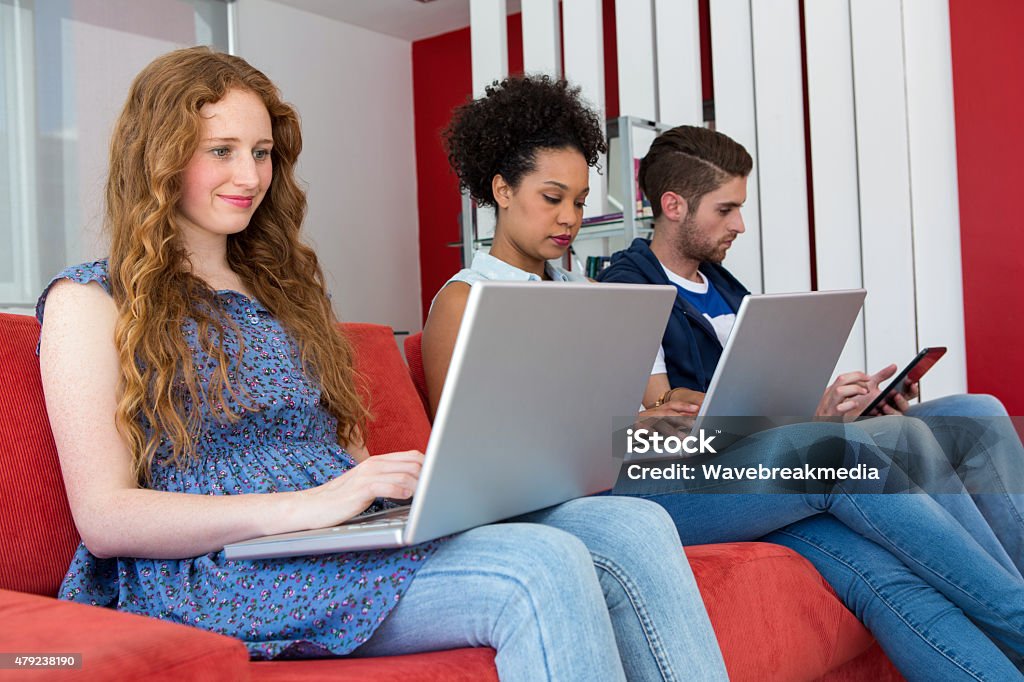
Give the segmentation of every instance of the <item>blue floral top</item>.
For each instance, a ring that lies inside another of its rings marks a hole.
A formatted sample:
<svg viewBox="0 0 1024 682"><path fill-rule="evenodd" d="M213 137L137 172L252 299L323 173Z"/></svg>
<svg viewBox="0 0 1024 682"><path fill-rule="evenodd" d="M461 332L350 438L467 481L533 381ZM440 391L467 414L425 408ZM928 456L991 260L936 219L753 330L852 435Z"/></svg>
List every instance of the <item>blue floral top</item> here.
<svg viewBox="0 0 1024 682"><path fill-rule="evenodd" d="M97 558L80 544L59 592L61 598L188 624L244 640L253 659L345 655L367 640L398 602L418 569L438 545L437 541L407 548L276 559L228 561L220 551L191 559ZM320 406L319 385L303 372L296 345L275 318L259 302L233 290L216 293L224 314L236 323L245 345L232 385L245 387L247 404L259 404L259 411L241 411L241 420L231 424L213 419L207 406L202 405L203 432L196 446L196 460L184 470L159 462L171 449L163 442L154 461L150 488L172 492L212 495L293 491L313 487L341 475L355 463L336 441L336 420ZM106 260L70 267L53 279L37 302L36 317L42 321L46 295L54 281L65 278L83 284L97 282L110 292ZM198 349L195 321L183 321L185 337L193 349L193 362L202 382L208 381L216 365ZM226 328L224 341L229 357L237 357L238 343Z"/></svg>

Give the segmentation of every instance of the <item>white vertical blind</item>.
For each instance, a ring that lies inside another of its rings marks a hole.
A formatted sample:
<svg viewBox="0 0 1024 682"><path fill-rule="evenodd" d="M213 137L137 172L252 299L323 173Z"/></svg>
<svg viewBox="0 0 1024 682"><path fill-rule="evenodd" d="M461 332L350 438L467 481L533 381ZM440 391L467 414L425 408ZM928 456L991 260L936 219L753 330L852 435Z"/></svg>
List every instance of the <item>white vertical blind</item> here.
<svg viewBox="0 0 1024 682"><path fill-rule="evenodd" d="M654 0L654 21L656 36L656 50L658 109L658 121L672 125L701 125L703 121L703 107L698 0Z"/></svg>
<svg viewBox="0 0 1024 682"><path fill-rule="evenodd" d="M479 98L485 94L485 88L494 81L504 79L508 73L507 29L506 0L470 0L470 28L473 96ZM477 210L477 237L482 238L493 236L496 217L491 209Z"/></svg>
<svg viewBox="0 0 1024 682"><path fill-rule="evenodd" d="M930 375L927 398L965 390L966 378L948 3L931 0L825 0L804 1L808 111L816 250L811 254L799 22L800 0L710 0L716 129L742 143L755 159L743 213L748 231L732 247L725 264L754 292L809 290L812 262L816 264L818 289L866 287L870 295L837 367L837 372L907 362L920 345L947 345L950 354ZM697 0L615 0L620 113L670 124L699 124L703 117ZM563 5L566 77L582 86L584 95L601 111L604 98L602 0L574 0ZM550 70L559 31L556 0L523 0L524 54L527 70ZM505 57L504 2L498 20L494 1L471 0L471 7L488 6L486 47L474 46L474 88L479 87L477 50ZM504 75L507 63L494 56L486 82ZM635 156L643 156L652 135L633 135ZM592 174L592 188L604 187L606 178ZM607 208L592 200L589 215Z"/></svg>
<svg viewBox="0 0 1024 682"><path fill-rule="evenodd" d="M859 200L858 195L857 160L849 9L849 0L818 0L805 4L806 52L815 232L817 283L820 290L858 288L862 286ZM865 368L864 321L861 312L836 368L836 374Z"/></svg>
<svg viewBox="0 0 1024 682"><path fill-rule="evenodd" d="M653 16L652 0L615 0L618 78L620 115L656 121L658 116ZM646 154L655 135L648 130L624 127L619 131L620 139L630 135L633 160L641 158ZM620 197L622 182L613 182L610 186L612 195L622 200L623 210L635 210L635 197ZM619 140L612 140L611 158L617 162L620 157ZM623 171L616 165L611 167L612 177L620 178ZM626 172L634 172L634 164Z"/></svg>
<svg viewBox="0 0 1024 682"><path fill-rule="evenodd" d="M863 282L869 293L865 305L866 351L867 366L870 372L893 362L901 364L911 359L917 348L915 317L914 266L912 252L908 146L901 7L890 0L851 0L851 26L855 95L862 246Z"/></svg>
<svg viewBox="0 0 1024 682"><path fill-rule="evenodd" d="M606 118L605 107L603 26L602 0L573 0L563 5L563 38L565 78L580 88L584 97L595 110L602 121ZM598 164L606 171L600 174L595 167L590 169L590 193L584 213L585 218L606 213L605 201L607 194L607 161L603 157Z"/></svg>
<svg viewBox="0 0 1024 682"><path fill-rule="evenodd" d="M657 119L653 23L651 0L615 0L619 96L620 114L626 116L632 116L653 120Z"/></svg>
<svg viewBox="0 0 1024 682"><path fill-rule="evenodd" d="M948 354L929 374L923 385L923 398L966 392L966 364L956 156L949 13L948 3L929 0L903 0L904 57L906 62L907 124L909 139L911 208L913 223L913 245L915 266L918 340L921 346L946 345Z"/></svg>
<svg viewBox="0 0 1024 682"><path fill-rule="evenodd" d="M798 0L760 0L751 3L752 36L758 157L763 281L765 293L809 291L811 286L802 73Z"/></svg>
<svg viewBox="0 0 1024 682"><path fill-rule="evenodd" d="M493 81L504 79L508 75L507 19L506 0L470 0L470 32L473 94L476 98L483 96L485 88Z"/></svg>
<svg viewBox="0 0 1024 682"><path fill-rule="evenodd" d="M755 112L753 56L752 52L750 0L710 0L712 55L716 129L744 145L754 159L754 168L748 180L747 201L742 211L747 231L735 241L724 264L754 293L763 293L763 283L761 257L761 226L759 192L758 142Z"/></svg>
<svg viewBox="0 0 1024 682"><path fill-rule="evenodd" d="M544 73L557 77L561 75L561 51L559 35L559 0L522 0L521 9L524 71L529 74Z"/></svg>

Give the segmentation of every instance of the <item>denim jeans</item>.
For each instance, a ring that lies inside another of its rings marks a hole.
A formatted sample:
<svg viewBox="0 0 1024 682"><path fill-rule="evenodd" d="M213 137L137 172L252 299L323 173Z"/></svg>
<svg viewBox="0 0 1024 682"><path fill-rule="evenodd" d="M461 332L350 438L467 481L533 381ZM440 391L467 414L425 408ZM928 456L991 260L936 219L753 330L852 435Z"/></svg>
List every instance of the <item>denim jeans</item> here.
<svg viewBox="0 0 1024 682"><path fill-rule="evenodd" d="M882 546L864 537L830 515L816 515L767 535L761 540L789 547L808 559L830 584L844 603L872 632L887 655L909 682L947 682L989 680L1001 682L1023 678L989 638L970 621L963 611Z"/></svg>
<svg viewBox="0 0 1024 682"><path fill-rule="evenodd" d="M1024 573L1024 448L1001 402L989 395L955 395L913 405L906 415L922 420L929 426L947 460L960 478L989 527L1020 573ZM972 534L978 533L977 528L967 527Z"/></svg>
<svg viewBox="0 0 1024 682"><path fill-rule="evenodd" d="M452 537L421 566L398 606L367 642L354 652L358 656L382 656L470 646L491 646L497 650L496 663L501 680L727 680L724 663L699 592L672 521L660 506L639 500L604 496L575 500L503 523L476 528Z"/></svg>
<svg viewBox="0 0 1024 682"><path fill-rule="evenodd" d="M872 631L905 676L923 679L952 679L981 670L974 679L1021 679L1007 659L988 640L995 640L1014 655L1024 654L1024 582L969 495L909 493L899 494L865 494L869 486L854 494L841 483L822 493L781 492L764 494L680 493L642 495L663 505L674 518L684 544L754 540L780 528L795 538L811 517L828 513L844 527L819 542L825 550L803 542L786 542L806 556L826 577L863 582L857 589L837 590L842 598L874 596L880 601L870 608L892 610L887 626ZM817 448L842 448L842 465L892 462L892 454L878 443L898 443L901 452L930 453L923 461L935 465L939 476L948 463L930 429L919 419L884 417L848 425L813 423L783 427L739 441L719 456L726 462L790 463L794 452ZM944 626L928 628L929 638L922 643L921 630L910 624L930 623L937 613L945 618ZM887 576L891 582L873 586L864 576ZM848 568L850 557L857 557L856 570ZM958 657L941 656L943 651L959 651ZM846 602L855 612L871 610ZM921 675L915 670L930 670L935 675ZM928 595L926 599L913 598L913 592ZM967 618L952 618L960 610ZM900 475L898 466L889 473ZM891 567L902 566L898 575ZM976 537L966 527L977 529Z"/></svg>

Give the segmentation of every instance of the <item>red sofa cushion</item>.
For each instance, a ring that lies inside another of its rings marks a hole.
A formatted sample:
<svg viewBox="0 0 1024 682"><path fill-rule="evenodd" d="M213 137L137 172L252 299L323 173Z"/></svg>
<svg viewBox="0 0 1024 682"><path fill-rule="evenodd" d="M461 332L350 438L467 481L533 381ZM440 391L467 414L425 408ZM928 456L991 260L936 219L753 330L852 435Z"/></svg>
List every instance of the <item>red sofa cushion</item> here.
<svg viewBox="0 0 1024 682"><path fill-rule="evenodd" d="M435 681L440 682L497 682L498 678L493 662L495 652L489 648L468 648L463 649L388 657L357 659L330 659L303 661L280 661L252 663L252 680L260 682L287 682L316 679L331 680L344 680L348 682L408 682L412 680L419 682Z"/></svg>
<svg viewBox="0 0 1024 682"><path fill-rule="evenodd" d="M0 619L4 624L3 651L25 653L82 653L82 668L75 671L82 679L97 680L243 680L249 678L250 668L247 650L240 641L194 628L131 614L12 591L0 590ZM18 670L16 679L52 679L57 671L40 669L31 674Z"/></svg>
<svg viewBox="0 0 1024 682"><path fill-rule="evenodd" d="M692 546L685 549L722 650L731 680L811 680L857 657L872 645L873 637L836 596L829 585L805 558L787 548L767 543L745 542Z"/></svg>
<svg viewBox="0 0 1024 682"><path fill-rule="evenodd" d="M430 433L430 424L390 327L363 323L342 323L339 328L354 346L356 357L356 371L361 376L363 394L371 412L367 448L372 455L407 450L425 451Z"/></svg>
<svg viewBox="0 0 1024 682"><path fill-rule="evenodd" d="M0 313L0 373L4 384L0 394L0 499L3 505L0 525L0 588L50 596L56 595L79 539L70 512L44 402L35 347L39 336L39 326L34 317Z"/></svg>
<svg viewBox="0 0 1024 682"><path fill-rule="evenodd" d="M426 385L422 351L422 332L418 332L407 337L404 342L404 349L410 375L424 407L425 411L429 414L428 390Z"/></svg>
<svg viewBox="0 0 1024 682"><path fill-rule="evenodd" d="M815 682L862 682L867 679L873 682L906 682L904 678L887 657L877 642L865 652L848 663L824 674Z"/></svg>

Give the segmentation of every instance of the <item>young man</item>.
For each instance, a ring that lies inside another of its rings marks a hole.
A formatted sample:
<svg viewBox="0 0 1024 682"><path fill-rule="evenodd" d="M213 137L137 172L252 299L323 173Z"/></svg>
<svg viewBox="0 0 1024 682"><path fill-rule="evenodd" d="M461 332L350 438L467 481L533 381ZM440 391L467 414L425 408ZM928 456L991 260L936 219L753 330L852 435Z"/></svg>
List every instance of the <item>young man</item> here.
<svg viewBox="0 0 1024 682"><path fill-rule="evenodd" d="M710 383L742 298L751 293L721 264L734 240L746 231L740 210L746 199L747 178L752 168L752 159L743 146L723 134L700 127L680 126L658 136L640 165L639 184L652 205L656 228L651 242L637 238L628 250L614 254L611 265L599 275L600 281L663 284L673 284L680 290L644 400L647 406L664 399L673 388L672 398L683 397L698 405ZM878 385L898 369L893 363L872 375L857 371L843 374L824 392L816 416L858 415L878 394ZM958 416L995 416L1006 413L991 400L960 395L955 399ZM915 384L907 395L896 394L893 403L882 406L885 414L906 413L918 391Z"/></svg>
<svg viewBox="0 0 1024 682"><path fill-rule="evenodd" d="M733 241L746 230L739 210L746 199L747 178L752 168L752 158L742 146L722 134L702 128L682 125L659 136L640 164L640 187L651 200L656 229L652 241L636 239L628 250L614 254L611 265L599 275L599 281L662 284L674 284L679 291L644 401L647 406L664 399L669 388L683 388L685 396L699 403L711 380L742 298L750 293L721 263Z"/></svg>
<svg viewBox="0 0 1024 682"><path fill-rule="evenodd" d="M741 301L750 292L721 264L734 240L746 231L740 211L746 199L747 180L753 161L744 147L723 134L700 127L680 126L659 135L640 164L639 185L651 202L655 221L653 240L636 239L628 249L612 256L612 264L598 276L601 282L674 284L679 292L644 399L646 407L680 399L699 405L714 373ZM973 395L952 396L911 406L907 400L917 396L916 384L907 395L896 395L893 404L884 405L883 412L926 418L950 463L972 492L1002 492L977 496L977 505L1018 568L1024 566L1024 452L1001 403L991 396ZM897 365L891 365L871 375L859 371L843 374L824 391L816 416L859 415L879 392L878 384L894 374ZM952 429L950 417L996 418L977 421L977 435L963 440L963 428ZM937 453L918 453L921 458L940 457Z"/></svg>

